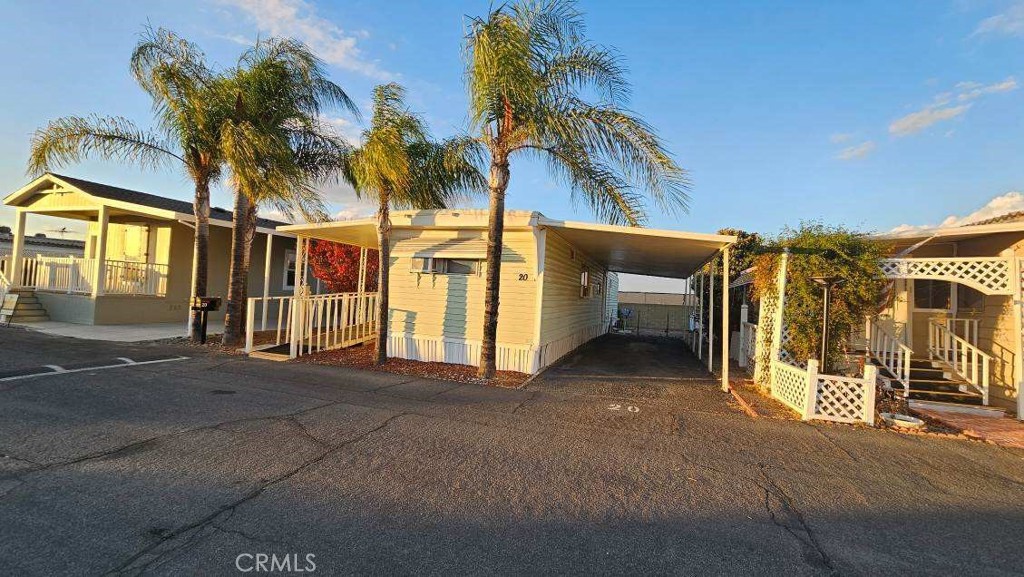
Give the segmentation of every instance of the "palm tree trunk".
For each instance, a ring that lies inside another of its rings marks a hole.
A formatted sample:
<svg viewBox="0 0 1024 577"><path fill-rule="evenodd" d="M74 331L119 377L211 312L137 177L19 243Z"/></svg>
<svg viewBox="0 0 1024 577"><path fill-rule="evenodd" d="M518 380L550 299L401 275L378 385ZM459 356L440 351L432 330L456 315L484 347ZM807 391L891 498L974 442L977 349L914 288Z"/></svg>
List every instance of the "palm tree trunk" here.
<svg viewBox="0 0 1024 577"><path fill-rule="evenodd" d="M192 295L197 296L208 296L209 221L210 203L209 181L197 181L195 185L194 210L195 221L193 263L193 278ZM200 315L192 310L190 320L190 328L189 337L192 342L199 342L201 336L202 324Z"/></svg>
<svg viewBox="0 0 1024 577"><path fill-rule="evenodd" d="M226 308L225 323L222 345L234 347L241 344L245 330L245 312L249 271L249 260L254 229L256 208L242 191L236 191L233 218L232 247L230 267L228 296Z"/></svg>
<svg viewBox="0 0 1024 577"><path fill-rule="evenodd" d="M386 192L381 192L378 213L378 234L379 256L378 279L378 300L375 363L380 366L387 361L387 348L389 313L389 273L391 224L389 214L389 207L390 195Z"/></svg>
<svg viewBox="0 0 1024 577"><path fill-rule="evenodd" d="M496 336L498 324L499 297L505 197L510 175L508 160L505 156L492 158L489 180L490 197L488 231L484 321L478 377L486 379L493 378L496 368Z"/></svg>

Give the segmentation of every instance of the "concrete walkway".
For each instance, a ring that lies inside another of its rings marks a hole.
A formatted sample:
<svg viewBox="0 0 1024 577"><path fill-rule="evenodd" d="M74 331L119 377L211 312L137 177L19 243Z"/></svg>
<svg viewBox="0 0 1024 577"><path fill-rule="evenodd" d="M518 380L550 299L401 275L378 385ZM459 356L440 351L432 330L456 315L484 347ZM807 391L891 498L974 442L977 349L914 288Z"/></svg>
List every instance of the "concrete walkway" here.
<svg viewBox="0 0 1024 577"><path fill-rule="evenodd" d="M965 434L1003 446L1024 449L1024 423L1012 417L994 414L989 415L976 412L941 410L916 406L913 411L927 416L963 430Z"/></svg>
<svg viewBox="0 0 1024 577"><path fill-rule="evenodd" d="M86 325L54 321L28 323L14 323L27 329L49 335L112 342L139 342L161 340L185 336L186 327L184 322L125 325ZM208 335L219 334L223 332L223 321L215 321L208 324Z"/></svg>

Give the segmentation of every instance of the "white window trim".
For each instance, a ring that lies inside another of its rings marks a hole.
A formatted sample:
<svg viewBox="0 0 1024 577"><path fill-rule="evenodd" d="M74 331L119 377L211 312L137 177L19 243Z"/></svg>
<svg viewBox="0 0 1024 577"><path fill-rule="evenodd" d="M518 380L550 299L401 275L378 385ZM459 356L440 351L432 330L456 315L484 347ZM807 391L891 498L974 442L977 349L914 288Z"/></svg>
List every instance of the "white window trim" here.
<svg viewBox="0 0 1024 577"><path fill-rule="evenodd" d="M297 265L296 251L291 249L285 251L284 256L282 276L282 290L294 290L294 284L289 284L288 281L289 263ZM298 278L298 270L296 265L295 268L294 278Z"/></svg>

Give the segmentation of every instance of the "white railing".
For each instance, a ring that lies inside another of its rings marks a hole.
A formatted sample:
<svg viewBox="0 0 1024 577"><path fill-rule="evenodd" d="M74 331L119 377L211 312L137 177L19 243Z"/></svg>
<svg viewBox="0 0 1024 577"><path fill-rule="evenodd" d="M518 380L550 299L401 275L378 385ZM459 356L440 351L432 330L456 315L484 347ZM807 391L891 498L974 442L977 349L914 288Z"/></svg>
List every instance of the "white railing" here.
<svg viewBox="0 0 1024 577"><path fill-rule="evenodd" d="M167 284L169 269L168 265L152 263L107 260L105 264L104 291L107 294L151 296L164 296L167 292Z"/></svg>
<svg viewBox="0 0 1024 577"><path fill-rule="evenodd" d="M376 316L378 293L340 293L304 296L293 300L293 320L295 327L291 340L297 344L296 356L300 356L325 350L346 347L371 340L375 337L377 325Z"/></svg>
<svg viewBox="0 0 1024 577"><path fill-rule="evenodd" d="M19 286L27 288L34 288L36 284L37 272L39 261L33 258L23 260L22 273L22 281ZM4 274L9 282L13 285L12 257L9 255L0 255L0 273Z"/></svg>
<svg viewBox="0 0 1024 577"><path fill-rule="evenodd" d="M246 342L244 351L250 354L256 347L265 348L270 348L290 342L293 324L292 319L292 296L277 296L273 297L252 297L248 299L246 312L247 316L246 325ZM261 341L265 338L271 336L268 331L272 333L273 342L268 341L255 345L255 337L257 332L261 333ZM257 330L257 318L259 330Z"/></svg>
<svg viewBox="0 0 1024 577"><path fill-rule="evenodd" d="M929 353L931 357L946 365L957 375L965 380L983 396L982 402L985 406L989 404L990 369L992 357L979 349L963 338L955 334L942 321L930 321L928 333Z"/></svg>
<svg viewBox="0 0 1024 577"><path fill-rule="evenodd" d="M875 393L877 370L873 365L866 366L863 377L851 377L818 373L818 361L807 360L807 370L778 360L772 360L771 391L773 396L800 414L803 420L815 419L842 422L863 422L873 425L875 416Z"/></svg>
<svg viewBox="0 0 1024 577"><path fill-rule="evenodd" d="M945 321L947 328L954 334L963 338L976 347L978 346L978 339L980 323L980 319L974 318L947 318Z"/></svg>
<svg viewBox="0 0 1024 577"><path fill-rule="evenodd" d="M944 258L902 258L882 259L879 264L883 274L888 278L915 279L936 279L956 282L970 286L986 294L1012 294L1013 290L1011 261L1007 258L999 257L948 257Z"/></svg>
<svg viewBox="0 0 1024 577"><path fill-rule="evenodd" d="M95 276L97 260L74 257L53 257L40 255L24 261L23 286L45 291L73 293L92 293ZM167 264L106 260L105 265L103 294L143 296L166 296L169 268Z"/></svg>
<svg viewBox="0 0 1024 577"><path fill-rule="evenodd" d="M8 293L11 287L10 283L7 279L3 270L0 270L0 302L1 304Z"/></svg>
<svg viewBox="0 0 1024 577"><path fill-rule="evenodd" d="M891 333L877 319L867 318L865 332L867 350L869 354L880 362L886 369L902 386L904 390L904 397L909 397L912 349Z"/></svg>
<svg viewBox="0 0 1024 577"><path fill-rule="evenodd" d="M34 281L32 286L38 290L73 293L91 293L94 274L95 260L73 257L60 257L38 256L33 259L25 259L25 266L34 263Z"/></svg>

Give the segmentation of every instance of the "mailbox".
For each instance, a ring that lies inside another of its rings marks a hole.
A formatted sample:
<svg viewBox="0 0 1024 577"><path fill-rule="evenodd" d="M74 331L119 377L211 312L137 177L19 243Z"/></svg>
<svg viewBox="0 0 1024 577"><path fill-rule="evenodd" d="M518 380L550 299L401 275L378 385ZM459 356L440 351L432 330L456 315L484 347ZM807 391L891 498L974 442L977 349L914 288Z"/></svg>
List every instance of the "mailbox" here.
<svg viewBox="0 0 1024 577"><path fill-rule="evenodd" d="M222 298L218 297L194 297L191 306L192 310L204 312L217 311L220 307Z"/></svg>
<svg viewBox="0 0 1024 577"><path fill-rule="evenodd" d="M219 310L222 298L218 297L197 297L192 298L191 309L199 315L201 324L200 343L205 344L207 340L207 318L208 312Z"/></svg>

